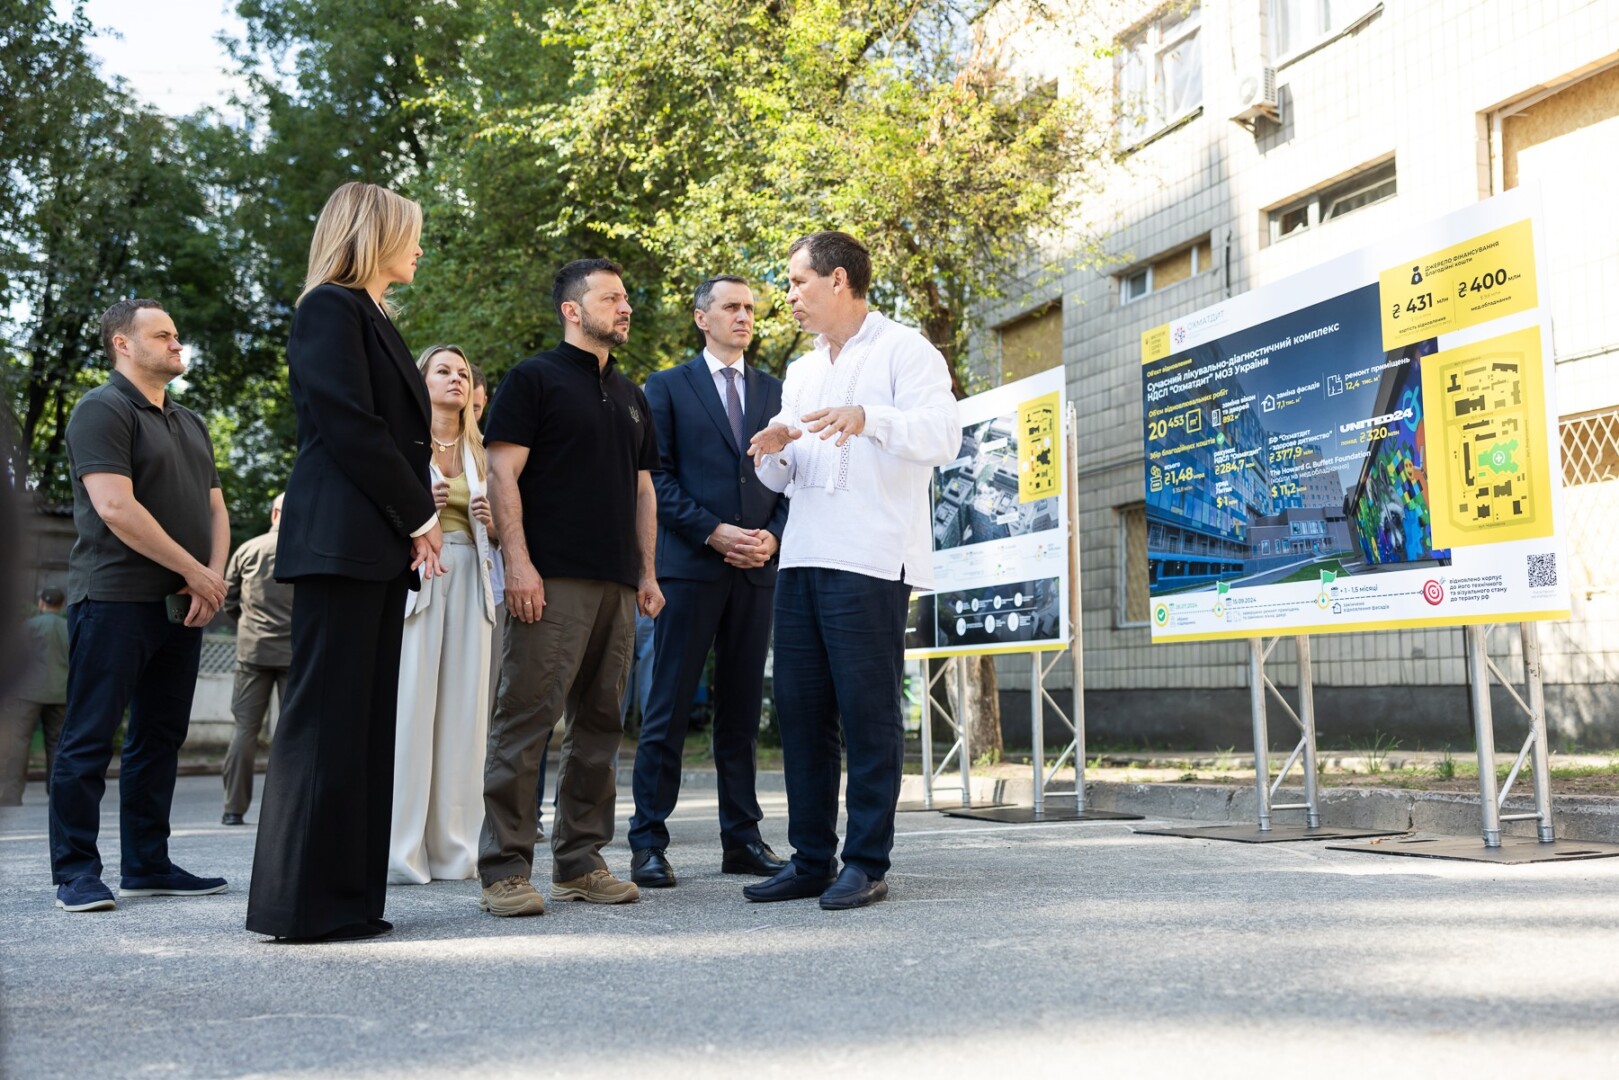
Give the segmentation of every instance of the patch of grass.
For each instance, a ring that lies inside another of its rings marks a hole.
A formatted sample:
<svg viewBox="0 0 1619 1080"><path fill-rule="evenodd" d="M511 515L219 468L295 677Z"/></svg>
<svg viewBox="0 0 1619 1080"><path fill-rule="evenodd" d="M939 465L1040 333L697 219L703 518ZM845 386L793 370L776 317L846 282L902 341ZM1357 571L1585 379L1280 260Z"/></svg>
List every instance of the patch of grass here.
<svg viewBox="0 0 1619 1080"><path fill-rule="evenodd" d="M1235 767L1235 748L1232 746L1216 751L1214 766L1215 771L1233 771Z"/></svg>
<svg viewBox="0 0 1619 1080"><path fill-rule="evenodd" d="M1450 781L1456 777L1457 764L1451 752L1447 747L1442 757L1434 766L1434 774L1439 780Z"/></svg>
<svg viewBox="0 0 1619 1080"><path fill-rule="evenodd" d="M997 748L991 748L973 758L975 768L987 768L999 764L1001 760L1001 751Z"/></svg>
<svg viewBox="0 0 1619 1080"><path fill-rule="evenodd" d="M1399 740L1375 730L1372 739L1356 748L1365 759L1367 772L1372 775L1380 775L1385 769L1389 753L1399 747Z"/></svg>

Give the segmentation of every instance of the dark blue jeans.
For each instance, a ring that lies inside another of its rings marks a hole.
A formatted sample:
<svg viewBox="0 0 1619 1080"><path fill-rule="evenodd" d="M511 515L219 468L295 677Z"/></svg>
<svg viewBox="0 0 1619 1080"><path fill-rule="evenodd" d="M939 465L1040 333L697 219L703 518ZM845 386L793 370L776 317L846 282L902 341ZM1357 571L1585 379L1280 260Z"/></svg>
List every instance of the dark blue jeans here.
<svg viewBox="0 0 1619 1080"><path fill-rule="evenodd" d="M878 880L888 871L903 764L902 677L909 584L824 568L791 568L779 572L775 595L774 688L782 742L789 811L789 840L795 850L793 860L802 873L824 877L836 871L836 828L840 766L840 729L848 776L845 798L848 820L842 860Z"/></svg>
<svg viewBox="0 0 1619 1080"><path fill-rule="evenodd" d="M126 877L162 874L173 868L168 856L169 818L176 779L178 752L187 734L202 645L202 630L169 623L163 601L125 602L83 600L68 608L70 662L66 714L49 790L49 823L53 881L60 884L86 874L100 876L104 867L97 847L100 813L115 732L128 707L129 719L121 755L120 790L121 874Z"/></svg>

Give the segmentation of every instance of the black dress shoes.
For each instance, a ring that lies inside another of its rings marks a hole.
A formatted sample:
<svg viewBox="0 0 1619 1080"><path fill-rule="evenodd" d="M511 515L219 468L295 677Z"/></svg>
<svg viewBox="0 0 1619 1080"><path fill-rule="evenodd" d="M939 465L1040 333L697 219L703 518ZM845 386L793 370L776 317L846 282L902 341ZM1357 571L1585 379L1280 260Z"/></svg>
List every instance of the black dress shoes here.
<svg viewBox="0 0 1619 1080"><path fill-rule="evenodd" d="M857 868L846 864L834 883L821 893L819 903L822 910L843 910L869 906L887 898L888 888L885 881L878 879L874 880Z"/></svg>
<svg viewBox="0 0 1619 1080"><path fill-rule="evenodd" d="M245 824L244 816L240 814L226 812L222 815L221 824L228 826L241 826Z"/></svg>
<svg viewBox="0 0 1619 1080"><path fill-rule="evenodd" d="M633 853L631 867L631 881L639 886L654 888L674 887L677 883L675 874L663 848L648 848Z"/></svg>
<svg viewBox="0 0 1619 1080"><path fill-rule="evenodd" d="M742 891L745 898L754 902L773 902L809 898L821 895L833 882L834 878L801 874L793 863L789 863L768 880L744 887Z"/></svg>
<svg viewBox="0 0 1619 1080"><path fill-rule="evenodd" d="M739 848L724 850L722 862L722 873L741 874L765 877L777 874L788 865L786 861L777 856L769 846L761 841L756 841Z"/></svg>

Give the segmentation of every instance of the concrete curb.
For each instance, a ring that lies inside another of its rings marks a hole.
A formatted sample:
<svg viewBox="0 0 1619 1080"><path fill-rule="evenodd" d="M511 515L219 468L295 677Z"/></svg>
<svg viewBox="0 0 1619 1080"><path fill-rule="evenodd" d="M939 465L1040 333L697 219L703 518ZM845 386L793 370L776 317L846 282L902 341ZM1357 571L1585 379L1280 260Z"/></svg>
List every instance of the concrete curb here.
<svg viewBox="0 0 1619 1080"><path fill-rule="evenodd" d="M1327 826L1398 830L1457 835L1481 835L1479 796L1456 793L1372 788L1325 788L1321 792L1322 823ZM1087 785L1087 807L1161 817L1216 822L1257 822L1256 795L1252 786L1093 782ZM1619 844L1619 798L1596 796L1564 796L1553 799L1553 817L1558 838L1582 842ZM1033 780L973 779L973 795L1021 805L1032 804ZM1503 822L1503 835L1534 837L1534 821ZM900 799L911 800L923 797L920 776L905 776ZM1532 797L1512 797L1502 810L1507 813L1533 811ZM1276 796L1276 802L1303 802L1303 789L1283 787ZM959 789L936 793L935 803L946 810L959 800ZM1280 811L1275 818L1280 823L1302 822L1301 811Z"/></svg>

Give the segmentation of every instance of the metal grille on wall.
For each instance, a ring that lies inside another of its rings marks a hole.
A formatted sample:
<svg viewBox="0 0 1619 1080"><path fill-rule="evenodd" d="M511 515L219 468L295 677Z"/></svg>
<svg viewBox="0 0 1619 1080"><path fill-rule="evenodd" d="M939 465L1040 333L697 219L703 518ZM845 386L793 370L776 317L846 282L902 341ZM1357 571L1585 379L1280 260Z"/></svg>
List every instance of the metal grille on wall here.
<svg viewBox="0 0 1619 1080"><path fill-rule="evenodd" d="M1573 562L1575 588L1594 592L1619 589L1619 561L1611 556L1611 538L1619 532L1619 406L1588 414L1563 418L1560 424L1570 558Z"/></svg>
<svg viewBox="0 0 1619 1080"><path fill-rule="evenodd" d="M213 675L234 673L236 665L236 637L232 634L209 633L204 635L198 675Z"/></svg>

